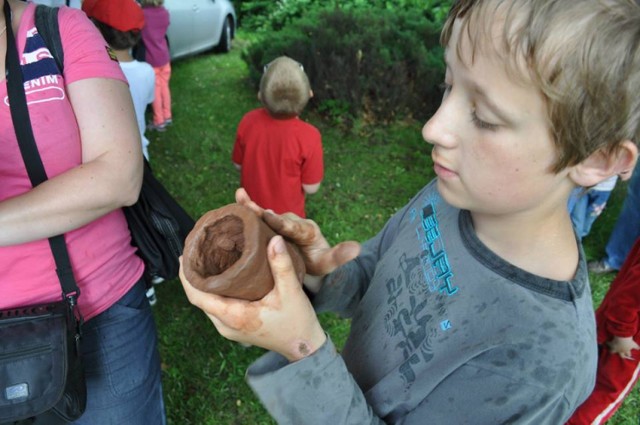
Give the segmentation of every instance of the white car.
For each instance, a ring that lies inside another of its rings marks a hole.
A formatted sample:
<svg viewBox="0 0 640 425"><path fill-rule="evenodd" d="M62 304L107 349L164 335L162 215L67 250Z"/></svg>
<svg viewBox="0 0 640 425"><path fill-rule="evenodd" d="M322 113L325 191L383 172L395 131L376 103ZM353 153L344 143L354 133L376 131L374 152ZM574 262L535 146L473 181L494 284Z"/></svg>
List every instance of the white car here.
<svg viewBox="0 0 640 425"><path fill-rule="evenodd" d="M170 12L170 23L167 33L171 58L175 59L213 49L219 52L228 52L231 48L232 41L234 37L237 23L235 9L230 0L164 0L164 7Z"/></svg>

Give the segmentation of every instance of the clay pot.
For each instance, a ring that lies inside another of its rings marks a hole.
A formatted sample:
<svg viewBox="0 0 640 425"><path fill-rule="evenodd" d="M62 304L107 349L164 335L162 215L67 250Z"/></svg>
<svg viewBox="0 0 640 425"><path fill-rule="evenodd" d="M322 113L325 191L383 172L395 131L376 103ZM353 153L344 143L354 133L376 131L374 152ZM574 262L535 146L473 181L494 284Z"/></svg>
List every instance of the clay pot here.
<svg viewBox="0 0 640 425"><path fill-rule="evenodd" d="M192 286L202 291L224 296L249 300L257 300L263 297L273 288L274 284L267 258L267 246L269 241L275 234L268 225L249 208L238 204L230 204L207 213L198 220L186 239L183 255L183 270L185 276ZM293 262L298 279L302 282L305 274L304 262L297 246L287 242L287 248Z"/></svg>

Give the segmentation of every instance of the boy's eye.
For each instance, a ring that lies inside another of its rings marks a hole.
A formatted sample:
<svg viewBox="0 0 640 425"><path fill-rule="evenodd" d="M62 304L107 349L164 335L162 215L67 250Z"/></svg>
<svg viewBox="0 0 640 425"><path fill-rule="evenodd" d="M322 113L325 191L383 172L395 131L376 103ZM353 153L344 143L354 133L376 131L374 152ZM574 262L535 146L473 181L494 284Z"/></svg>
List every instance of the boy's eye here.
<svg viewBox="0 0 640 425"><path fill-rule="evenodd" d="M499 127L498 125L489 123L482 120L478 118L478 117L475 110L472 110L471 115L473 124L478 128L484 130L494 131Z"/></svg>

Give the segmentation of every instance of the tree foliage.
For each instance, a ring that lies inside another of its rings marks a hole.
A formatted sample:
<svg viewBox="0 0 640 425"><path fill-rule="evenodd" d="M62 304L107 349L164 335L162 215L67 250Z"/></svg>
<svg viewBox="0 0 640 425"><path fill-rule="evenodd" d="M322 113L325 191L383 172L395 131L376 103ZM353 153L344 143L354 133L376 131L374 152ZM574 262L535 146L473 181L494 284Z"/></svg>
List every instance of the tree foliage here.
<svg viewBox="0 0 640 425"><path fill-rule="evenodd" d="M245 0L239 1L235 1L237 11L240 17L242 27L248 31L278 31L292 21L314 10L325 8L332 9L339 8L343 10L365 9L399 11L405 11L410 10L437 23L442 23L451 5L451 0Z"/></svg>
<svg viewBox="0 0 640 425"><path fill-rule="evenodd" d="M443 77L442 49L439 45L440 22L410 7L400 8L400 4L419 3L414 0L352 0L337 6L332 2L303 13L298 9L301 3L316 3L315 0L281 1L281 4L295 4L287 9L287 17L270 23L274 27L282 25L278 30L263 31L261 36L246 49L243 56L249 67L251 77L257 87L264 65L279 56L286 55L302 63L310 79L315 96L309 106L332 118L348 123L354 117L363 117L370 121L385 122L409 116L422 119L430 115L440 102L439 85Z"/></svg>

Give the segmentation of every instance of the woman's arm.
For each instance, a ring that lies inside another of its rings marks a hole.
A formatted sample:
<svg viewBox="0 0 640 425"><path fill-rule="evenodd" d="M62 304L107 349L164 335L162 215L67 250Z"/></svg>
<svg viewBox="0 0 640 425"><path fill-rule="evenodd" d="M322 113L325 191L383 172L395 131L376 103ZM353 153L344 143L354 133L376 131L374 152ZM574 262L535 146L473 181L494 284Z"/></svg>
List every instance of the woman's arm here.
<svg viewBox="0 0 640 425"><path fill-rule="evenodd" d="M126 83L114 79L92 78L73 82L67 86L67 92L76 117L82 142L82 164L46 181L37 187L19 196L0 202L0 246L13 245L49 237L76 229L118 208L135 203L138 197L142 180L142 153L140 147L140 137L130 94Z"/></svg>

